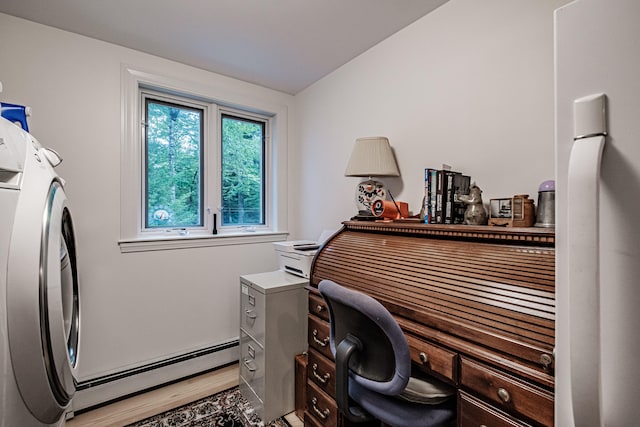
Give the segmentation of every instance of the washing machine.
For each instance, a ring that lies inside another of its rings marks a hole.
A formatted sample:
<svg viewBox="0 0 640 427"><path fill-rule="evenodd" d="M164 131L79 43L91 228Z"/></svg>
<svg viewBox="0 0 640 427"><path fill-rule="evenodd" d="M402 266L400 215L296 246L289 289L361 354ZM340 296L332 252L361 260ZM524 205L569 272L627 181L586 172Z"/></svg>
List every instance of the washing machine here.
<svg viewBox="0 0 640 427"><path fill-rule="evenodd" d="M0 118L0 427L58 426L64 424L64 415L75 393L80 331L80 311L75 238L72 220L64 188L64 182L53 169L62 159L53 151L42 147L35 138L10 121Z"/></svg>

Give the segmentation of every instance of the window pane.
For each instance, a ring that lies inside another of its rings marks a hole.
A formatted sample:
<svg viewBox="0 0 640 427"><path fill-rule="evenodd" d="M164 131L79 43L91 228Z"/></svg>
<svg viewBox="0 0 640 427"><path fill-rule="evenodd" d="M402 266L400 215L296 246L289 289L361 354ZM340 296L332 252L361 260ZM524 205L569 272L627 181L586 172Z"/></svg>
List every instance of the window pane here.
<svg viewBox="0 0 640 427"><path fill-rule="evenodd" d="M147 98L145 101L146 123L146 211L145 216L146 228L203 226L202 200L203 191L202 164L203 110Z"/></svg>
<svg viewBox="0 0 640 427"><path fill-rule="evenodd" d="M222 217L222 225L259 225L264 224L264 174L263 170L265 131L265 122L257 121L239 117L222 114L222 200L223 204Z"/></svg>

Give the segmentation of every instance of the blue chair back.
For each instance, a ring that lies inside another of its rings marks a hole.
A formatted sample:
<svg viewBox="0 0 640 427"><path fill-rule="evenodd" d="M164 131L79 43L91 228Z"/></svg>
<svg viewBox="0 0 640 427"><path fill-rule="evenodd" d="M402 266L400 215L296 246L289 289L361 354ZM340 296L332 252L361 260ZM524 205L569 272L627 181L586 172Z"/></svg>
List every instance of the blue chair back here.
<svg viewBox="0 0 640 427"><path fill-rule="evenodd" d="M360 422L376 418L388 425L398 427L441 427L455 424L455 400L447 397L455 394L455 389L447 391L432 404L423 404L406 398L407 387L410 383L411 369L410 349L403 331L390 313L380 302L365 294L339 285L329 280L322 280L317 287L327 304L330 318L330 346L335 359L335 400L340 411L349 421Z"/></svg>

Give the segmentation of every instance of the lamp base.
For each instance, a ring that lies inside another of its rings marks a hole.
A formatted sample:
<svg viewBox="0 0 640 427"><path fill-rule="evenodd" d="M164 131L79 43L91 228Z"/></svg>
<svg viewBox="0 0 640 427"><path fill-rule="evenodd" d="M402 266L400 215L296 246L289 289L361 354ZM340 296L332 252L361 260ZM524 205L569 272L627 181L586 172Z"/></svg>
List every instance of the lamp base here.
<svg viewBox="0 0 640 427"><path fill-rule="evenodd" d="M372 204L377 200L386 200L386 190L382 182L369 179L368 180L361 182L357 185L355 196L356 204L359 212L359 216L367 216L372 215Z"/></svg>

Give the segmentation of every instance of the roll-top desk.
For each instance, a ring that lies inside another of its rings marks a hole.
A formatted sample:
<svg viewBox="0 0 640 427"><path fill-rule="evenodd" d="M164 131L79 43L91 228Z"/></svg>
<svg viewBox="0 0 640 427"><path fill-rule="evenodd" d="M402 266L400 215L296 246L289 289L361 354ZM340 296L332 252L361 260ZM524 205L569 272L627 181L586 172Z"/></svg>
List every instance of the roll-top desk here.
<svg viewBox="0 0 640 427"><path fill-rule="evenodd" d="M330 426L349 425L337 412L334 396L334 365L328 343L329 329L327 309L316 288L322 279L330 279L344 286L362 291L377 299L390 310L404 331L410 346L414 368L457 387L458 426L552 426L554 413L553 393L554 385L553 359L555 303L555 239L553 230L533 228L508 228L481 226L433 225L403 222L382 223L363 221L348 221L319 251L312 266L309 297L308 337L309 345L307 372L305 426Z"/></svg>

